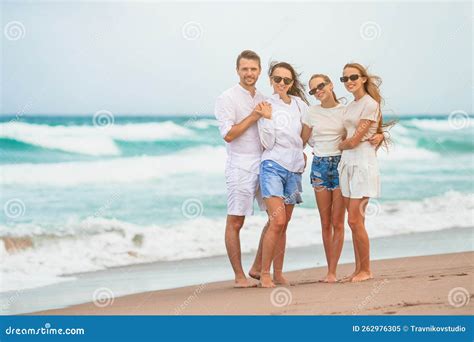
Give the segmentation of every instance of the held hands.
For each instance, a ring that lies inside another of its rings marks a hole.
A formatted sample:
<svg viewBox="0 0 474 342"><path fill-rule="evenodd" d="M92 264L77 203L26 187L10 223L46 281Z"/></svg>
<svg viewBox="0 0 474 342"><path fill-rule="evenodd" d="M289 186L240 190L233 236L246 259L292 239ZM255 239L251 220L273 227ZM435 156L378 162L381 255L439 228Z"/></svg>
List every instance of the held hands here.
<svg viewBox="0 0 474 342"><path fill-rule="evenodd" d="M262 102L258 104L254 110L256 110L254 111L263 117L263 118L270 119L272 118L272 109L271 104L270 104L267 102Z"/></svg>

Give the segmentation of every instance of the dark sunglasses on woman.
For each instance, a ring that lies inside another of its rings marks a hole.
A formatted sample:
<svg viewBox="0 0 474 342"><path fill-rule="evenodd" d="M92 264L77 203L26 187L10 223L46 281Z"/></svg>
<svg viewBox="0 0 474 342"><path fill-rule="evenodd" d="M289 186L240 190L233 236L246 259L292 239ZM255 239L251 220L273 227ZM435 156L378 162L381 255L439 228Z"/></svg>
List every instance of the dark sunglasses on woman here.
<svg viewBox="0 0 474 342"><path fill-rule="evenodd" d="M345 83L349 81L349 80L354 81L358 80L361 75L355 74L351 74L353 75L340 77L340 81L343 83Z"/></svg>
<svg viewBox="0 0 474 342"><path fill-rule="evenodd" d="M328 83L323 82L319 84L314 88L309 91L310 96L311 95L313 95L317 92L316 91L322 90L327 84Z"/></svg>
<svg viewBox="0 0 474 342"><path fill-rule="evenodd" d="M272 80L276 83L278 84L283 80L285 85L290 85L293 80L291 78L276 76L272 76Z"/></svg>

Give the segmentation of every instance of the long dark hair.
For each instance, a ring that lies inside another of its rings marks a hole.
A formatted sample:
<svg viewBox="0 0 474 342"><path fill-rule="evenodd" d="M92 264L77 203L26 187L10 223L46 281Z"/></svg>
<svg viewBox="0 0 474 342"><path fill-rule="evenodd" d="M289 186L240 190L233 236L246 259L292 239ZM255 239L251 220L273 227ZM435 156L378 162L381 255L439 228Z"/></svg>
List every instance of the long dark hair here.
<svg viewBox="0 0 474 342"><path fill-rule="evenodd" d="M288 70L292 74L293 83L291 87L288 91L289 95L297 96L307 104L309 105L309 101L307 99L305 95L305 90L304 86L299 79L300 74L298 74L295 70L289 63L283 62L277 62L275 61L270 63L268 72L268 76L271 77L273 73L276 68L284 68Z"/></svg>

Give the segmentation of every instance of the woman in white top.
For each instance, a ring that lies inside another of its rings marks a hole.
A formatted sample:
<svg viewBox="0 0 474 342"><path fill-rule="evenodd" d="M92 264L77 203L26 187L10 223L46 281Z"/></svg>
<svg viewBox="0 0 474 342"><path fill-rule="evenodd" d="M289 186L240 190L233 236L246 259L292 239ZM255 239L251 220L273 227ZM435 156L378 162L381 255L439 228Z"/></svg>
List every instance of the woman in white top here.
<svg viewBox="0 0 474 342"><path fill-rule="evenodd" d="M305 164L301 134L302 126L301 120L308 107L303 87L294 68L288 62L271 63L269 75L275 94L267 99L268 104L264 103L260 107L261 118L258 123L261 142L264 148L260 170L260 187L267 209L269 223L261 243L261 258L260 287L273 287L277 284L289 285L282 272L286 242L286 230L293 211L294 205L302 202L301 195L302 190L301 181L301 175L304 170ZM270 268L273 261L273 282L270 276ZM258 269L254 264L253 270Z"/></svg>
<svg viewBox="0 0 474 342"><path fill-rule="evenodd" d="M374 134L382 131L382 115L380 107L382 100L379 89L381 81L379 77L370 75L363 66L357 63L351 63L345 65L341 79L347 90L353 94L354 100L348 105L344 114L344 126L347 131L347 139L340 143L339 147L343 152L338 168L342 195L348 212L348 222L352 232L356 265L355 270L348 280L355 282L363 281L372 278L372 273L370 267L370 248L368 235L365 226L365 210L370 198L376 198L380 196L380 177L376 154L376 148L368 141Z"/></svg>
<svg viewBox="0 0 474 342"><path fill-rule="evenodd" d="M322 236L328 267L327 275L321 282L336 283L336 269L342 250L344 239L344 230L345 208L339 184L339 175L337 170L342 152L338 147L346 134L343 121L343 114L346 109L335 96L333 83L327 75L321 74L314 74L309 81L310 95L314 95L316 99L320 101L320 105L311 106L303 119L302 139L304 144L309 141L313 148L313 161L310 176L310 180L314 190L318 210L320 216ZM376 134L371 141L375 145L379 144L384 137L380 134Z"/></svg>

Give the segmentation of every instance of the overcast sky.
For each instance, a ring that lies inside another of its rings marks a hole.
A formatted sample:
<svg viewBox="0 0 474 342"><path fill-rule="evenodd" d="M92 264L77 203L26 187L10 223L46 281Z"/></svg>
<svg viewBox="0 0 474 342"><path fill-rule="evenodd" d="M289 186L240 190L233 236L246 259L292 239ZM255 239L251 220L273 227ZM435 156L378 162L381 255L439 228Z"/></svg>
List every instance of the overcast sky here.
<svg viewBox="0 0 474 342"><path fill-rule="evenodd" d="M266 71L269 60L287 61L295 65L305 84L312 73L326 73L334 80L338 96L349 96L338 79L346 62L355 61L370 66L370 70L383 78L383 94L386 99L385 113L400 114L444 113L461 110L471 113L473 100L472 35L473 14L471 2L424 2L420 3L394 2L390 3L368 2L259 2L181 2L177 3L155 2L84 2L78 1L38 2L2 1L1 10L1 114L91 114L104 109L116 114L212 114L216 96L236 83L235 58L242 49L253 49L262 56L263 70L257 87L266 94L271 94Z"/></svg>

